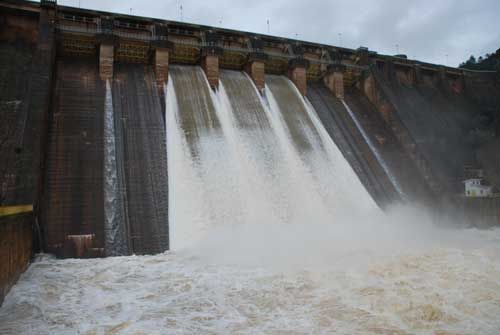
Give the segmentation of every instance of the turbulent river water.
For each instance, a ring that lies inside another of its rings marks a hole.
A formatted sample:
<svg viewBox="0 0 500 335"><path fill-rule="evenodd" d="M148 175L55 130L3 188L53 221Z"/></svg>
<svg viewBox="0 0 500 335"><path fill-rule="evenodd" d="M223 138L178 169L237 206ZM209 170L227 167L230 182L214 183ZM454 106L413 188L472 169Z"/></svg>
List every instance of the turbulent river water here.
<svg viewBox="0 0 500 335"><path fill-rule="evenodd" d="M342 229L332 229L323 234L308 234L303 245L301 230L292 228L284 234L281 226L267 229L226 233L228 239L234 236L227 248L217 248L218 242L200 248L151 256L116 257L98 260L60 260L40 255L9 294L0 311L0 334L493 334L498 334L500 329L500 231L454 230L441 230L428 225L415 229L403 222L384 223L382 228L360 229L348 234ZM268 234L258 246L246 244L238 246L243 237L258 237L261 232ZM278 239L280 243L267 243Z"/></svg>
<svg viewBox="0 0 500 335"><path fill-rule="evenodd" d="M165 93L169 186L169 220L172 251L153 256L112 257L98 260L58 260L46 255L40 255L9 293L0 311L0 334L441 334L500 334L500 229L482 230L461 227L432 217L420 208L397 206L386 212L380 211L326 132L311 106L285 77L268 76L262 97L247 76L241 72L222 71L219 90L212 92L200 67L172 67Z"/></svg>

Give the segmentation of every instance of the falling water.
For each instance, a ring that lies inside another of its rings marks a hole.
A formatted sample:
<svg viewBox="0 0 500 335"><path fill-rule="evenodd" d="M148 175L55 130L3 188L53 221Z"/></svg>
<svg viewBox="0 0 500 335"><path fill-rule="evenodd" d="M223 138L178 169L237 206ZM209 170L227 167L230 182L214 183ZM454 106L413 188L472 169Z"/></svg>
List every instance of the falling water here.
<svg viewBox="0 0 500 335"><path fill-rule="evenodd" d="M171 248L175 250L184 247L189 246L201 236L208 227L207 222L223 221L232 216L231 210L238 207L231 204L231 199L223 198L231 192L231 174L224 176L230 168L226 166L228 154L219 121L216 115L211 91L200 68L193 67L181 68L173 66L170 71L171 77L167 85L166 100L166 116L169 171L169 218L171 237ZM220 211L221 204L228 206Z"/></svg>
<svg viewBox="0 0 500 335"><path fill-rule="evenodd" d="M115 127L112 96L111 88L109 80L106 80L105 110L104 113L104 204L105 230L104 228L105 238L105 251L108 256L127 255L127 247L124 229L123 225L122 206L118 189L118 184L115 135Z"/></svg>
<svg viewBox="0 0 500 335"><path fill-rule="evenodd" d="M396 190L403 200L407 199L407 195L403 192L399 183L395 177L390 170L385 161L381 156L379 151L374 145L371 139L366 133L364 129L360 124L357 118L352 111L346 102L343 99L342 102L356 126L359 131L375 156L377 161L382 168L389 179L395 190Z"/></svg>
<svg viewBox="0 0 500 335"><path fill-rule="evenodd" d="M284 132L289 143L282 141L286 147L296 149L287 151L300 158L299 166L303 166L308 173L307 177L314 179L307 181L307 185L314 185L315 190L321 197L326 210L318 222L330 223L330 218L337 218L337 222L353 213L368 212L380 213L371 197L362 185L359 179L341 153L336 145L329 136L310 103L305 101L293 83L285 77L277 76L268 76L266 82L270 84L266 88L266 94L277 125L277 129L284 128Z"/></svg>
<svg viewBox="0 0 500 335"><path fill-rule="evenodd" d="M287 78L269 77L270 86L266 87L264 99L258 92L249 78L244 73L222 70L219 90L215 93L210 90L205 78L199 68L173 68L166 93L168 146L169 150L170 219L173 248L192 245L210 231L222 226L245 227L262 224L267 225L286 224L297 227L308 223L321 224L333 224L349 212L371 211L378 212L375 204L335 145L327 136L314 111L305 102Z"/></svg>

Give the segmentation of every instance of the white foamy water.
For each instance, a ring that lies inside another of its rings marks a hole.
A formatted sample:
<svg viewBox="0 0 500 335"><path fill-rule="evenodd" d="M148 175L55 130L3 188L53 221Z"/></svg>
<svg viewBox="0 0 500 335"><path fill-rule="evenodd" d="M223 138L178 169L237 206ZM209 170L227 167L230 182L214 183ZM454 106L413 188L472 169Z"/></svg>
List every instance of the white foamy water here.
<svg viewBox="0 0 500 335"><path fill-rule="evenodd" d="M0 311L0 334L401 334L499 334L500 323L500 230L481 231L473 230L441 230L428 225L418 228L403 222L386 223L381 229L357 229L353 232L346 232L345 227L321 233L309 233L304 244L300 244L301 234L293 229L285 231L272 226L266 232L266 239L275 241L276 249L290 247L289 242L297 242L296 249L286 255L269 247L253 257L241 248L235 249L236 243L229 243L226 252L230 257L222 260L218 251L211 253L207 248L152 256L107 258L98 260L58 260L45 256L38 258L8 295ZM249 233L248 238L253 238L265 232L257 230ZM321 254L322 264L309 263L309 259L316 259ZM255 265L264 254L268 254L260 266Z"/></svg>
<svg viewBox="0 0 500 335"><path fill-rule="evenodd" d="M104 186L103 190L104 198L104 211L105 249L106 255L113 256L128 254L124 235L119 194L118 187L118 181L116 153L116 147L115 126L111 86L110 81L106 79L105 109L104 107L104 151L103 149L104 162L103 166Z"/></svg>
<svg viewBox="0 0 500 335"><path fill-rule="evenodd" d="M229 226L236 231L259 225L267 226L283 224L282 230L294 227L306 230L312 225L330 225L347 215L383 216L355 174L312 111L289 80L275 76L271 77L271 86L265 88L265 98L261 97L249 78L244 73L222 70L219 90L213 94L200 68L174 67L166 94L166 113L169 155L170 216L172 249L190 247L211 241L217 230Z"/></svg>
<svg viewBox="0 0 500 335"><path fill-rule="evenodd" d="M220 89L212 93L200 68L171 67L171 78L165 91L169 176L170 233L173 251L154 256L117 257L97 260L58 260L41 255L11 291L0 310L0 334L442 334L499 334L500 327L500 230L452 229L434 225L432 218L419 208L394 208L387 214L379 210L322 126L315 112L285 78L269 77L264 97L260 97L250 80L242 73L222 71Z"/></svg>

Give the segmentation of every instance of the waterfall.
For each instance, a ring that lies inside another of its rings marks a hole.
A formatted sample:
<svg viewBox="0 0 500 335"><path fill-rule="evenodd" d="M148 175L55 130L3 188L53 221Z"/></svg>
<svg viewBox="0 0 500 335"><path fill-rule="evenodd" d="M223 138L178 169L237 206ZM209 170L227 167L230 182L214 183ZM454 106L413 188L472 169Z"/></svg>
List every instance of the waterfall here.
<svg viewBox="0 0 500 335"><path fill-rule="evenodd" d="M333 224L354 213L379 210L320 122L311 106L302 97L287 78L274 76L268 77L264 97L261 97L250 78L241 72L222 70L220 74L220 85L216 92L211 91L200 67L173 67L165 94L169 176L169 214L172 248L176 249L191 246L217 226L243 226L263 224L280 224L303 225L310 222L316 224Z"/></svg>
<svg viewBox="0 0 500 335"><path fill-rule="evenodd" d="M111 86L109 80L106 80L105 110L104 113L104 206L104 216L105 220L104 225L105 251L107 256L116 256L129 254L126 239L126 233L124 227L124 219L122 213L122 205L118 184L118 174L116 154L116 149L115 126Z"/></svg>
<svg viewBox="0 0 500 335"><path fill-rule="evenodd" d="M305 181L300 187L300 194L308 188L314 187L304 202L309 202L317 196L322 200L315 200L322 204L320 217L316 221L325 223L350 217L355 213L376 210L377 206L335 144L326 131L310 103L304 99L296 87L287 77L269 75L266 79L266 96L276 123L275 129L283 129L285 139L280 141L293 158L300 161L295 164L303 169L298 180Z"/></svg>
<svg viewBox="0 0 500 335"><path fill-rule="evenodd" d="M401 187L399 183L395 177L392 173L384 160L381 156L379 151L374 145L372 141L363 128L360 124L357 118L352 111L346 102L343 99L342 102L353 121L363 137L363 138L368 145L370 149L373 153L377 161L382 168L389 179L394 188L398 193L402 199L406 199L407 197L405 193L403 192Z"/></svg>
<svg viewBox="0 0 500 335"><path fill-rule="evenodd" d="M224 181L222 177L211 178L222 165L224 144L221 140L221 129L215 114L215 109L208 84L201 69L194 67L181 68L173 65L170 69L170 79L167 84L165 95L166 114L168 174L169 182L169 224L171 240L171 249L177 249L190 246L201 237L207 227L206 222L218 214L224 215L211 209L216 205L218 195L224 195ZM212 195L207 197L206 192ZM223 172L222 167L218 171Z"/></svg>

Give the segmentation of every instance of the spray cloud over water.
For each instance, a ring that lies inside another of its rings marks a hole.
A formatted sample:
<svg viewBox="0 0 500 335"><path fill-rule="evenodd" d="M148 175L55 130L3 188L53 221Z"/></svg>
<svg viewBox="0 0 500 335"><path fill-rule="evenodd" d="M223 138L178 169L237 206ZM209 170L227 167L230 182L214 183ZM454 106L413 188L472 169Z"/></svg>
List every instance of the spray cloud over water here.
<svg viewBox="0 0 500 335"><path fill-rule="evenodd" d="M362 266L376 257L424 250L437 246L460 246L464 244L458 231L436 227L432 224L433 218L421 208L397 207L385 213L379 210L322 125L311 105L306 102L287 78L269 75L263 98L245 74L232 71L222 71L220 87L215 93L210 90L201 70L197 68L175 68L166 93L167 107L167 124L171 151L169 152L172 211L171 218L173 250L186 248L205 260L233 264L290 268L346 266Z"/></svg>

